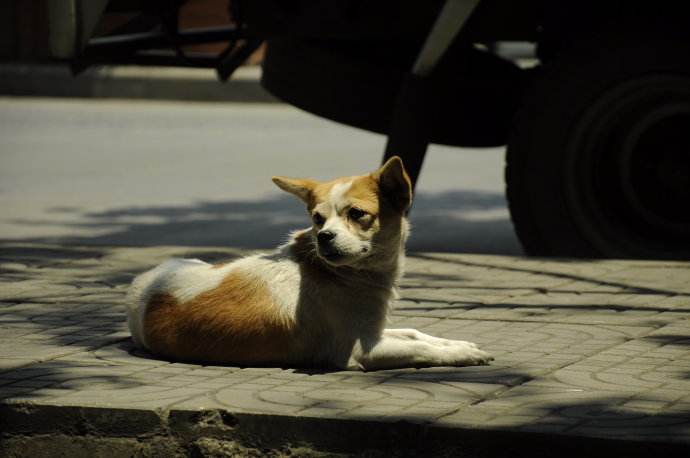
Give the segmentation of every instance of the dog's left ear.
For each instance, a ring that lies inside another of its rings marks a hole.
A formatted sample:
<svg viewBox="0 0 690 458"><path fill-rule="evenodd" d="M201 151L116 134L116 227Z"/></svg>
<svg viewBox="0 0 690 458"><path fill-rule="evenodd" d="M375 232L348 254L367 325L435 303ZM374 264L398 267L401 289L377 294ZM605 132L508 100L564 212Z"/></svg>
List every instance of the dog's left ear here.
<svg viewBox="0 0 690 458"><path fill-rule="evenodd" d="M412 201L412 188L411 181L405 169L402 161L398 156L394 156L387 161L384 165L371 175L379 183L379 187L382 193L394 207L398 211L404 213L410 208Z"/></svg>
<svg viewBox="0 0 690 458"><path fill-rule="evenodd" d="M316 185L315 180L305 179L297 179L278 176L273 176L272 180L279 188L298 197L308 204L309 202L312 191Z"/></svg>

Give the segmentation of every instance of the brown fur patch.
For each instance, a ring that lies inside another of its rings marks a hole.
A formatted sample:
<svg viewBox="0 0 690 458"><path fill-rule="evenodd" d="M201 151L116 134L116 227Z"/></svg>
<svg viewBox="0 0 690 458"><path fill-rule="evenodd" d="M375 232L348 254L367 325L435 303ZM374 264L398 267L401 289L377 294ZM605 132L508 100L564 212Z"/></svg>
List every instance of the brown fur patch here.
<svg viewBox="0 0 690 458"><path fill-rule="evenodd" d="M180 304L171 294L161 293L153 295L147 305L147 311L144 319L145 339L150 350L155 353L175 360L198 361L238 364L265 364L285 361L290 353L293 339L291 324L277 315L277 310L267 285L245 272L236 271L230 273L217 288L199 295L190 301Z"/></svg>
<svg viewBox="0 0 690 458"><path fill-rule="evenodd" d="M377 216L379 211L379 190L378 183L370 176L362 176L364 177L359 177L353 181L352 185L345 195L350 201L352 205L374 216Z"/></svg>
<svg viewBox="0 0 690 458"><path fill-rule="evenodd" d="M320 203L324 202L329 200L330 194L333 187L338 184L342 184L350 181L355 177L343 177L337 179L326 182L319 182L313 187L310 195L310 199L307 203L310 210Z"/></svg>
<svg viewBox="0 0 690 458"><path fill-rule="evenodd" d="M345 197L355 206L371 214L376 215L378 211L378 183L369 175L363 176L345 177L323 183L320 183L312 189L311 199L308 203L309 209L314 208L318 204L329 200L331 191L335 185L352 182L351 186L345 194Z"/></svg>

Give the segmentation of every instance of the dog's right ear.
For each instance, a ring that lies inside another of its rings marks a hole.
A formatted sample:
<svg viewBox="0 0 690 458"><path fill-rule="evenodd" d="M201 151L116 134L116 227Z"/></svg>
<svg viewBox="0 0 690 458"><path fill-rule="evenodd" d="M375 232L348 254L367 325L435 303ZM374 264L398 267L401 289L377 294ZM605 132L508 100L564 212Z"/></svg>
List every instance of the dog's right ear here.
<svg viewBox="0 0 690 458"><path fill-rule="evenodd" d="M296 179L279 176L275 176L271 179L279 188L298 197L308 204L313 190L317 184L314 180L306 179Z"/></svg>
<svg viewBox="0 0 690 458"><path fill-rule="evenodd" d="M384 196L386 196L395 209L403 213L408 211L412 203L412 184L401 159L397 156L393 156L371 176L377 181Z"/></svg>

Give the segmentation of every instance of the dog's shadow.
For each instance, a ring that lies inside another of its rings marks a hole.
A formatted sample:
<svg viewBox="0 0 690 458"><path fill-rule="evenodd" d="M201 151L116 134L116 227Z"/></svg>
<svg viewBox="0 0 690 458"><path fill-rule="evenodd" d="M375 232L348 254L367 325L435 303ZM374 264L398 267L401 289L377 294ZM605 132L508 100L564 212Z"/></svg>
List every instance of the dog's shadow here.
<svg viewBox="0 0 690 458"><path fill-rule="evenodd" d="M530 380L531 376L508 369L491 365L458 367L447 366L431 367L404 367L391 369L373 370L349 370L335 367L288 365L237 365L190 360L181 361L159 357L142 348L138 348L130 338L117 344L116 348L134 358L169 363L179 363L196 365L206 367L225 367L239 370L256 368L267 369L274 369L278 371L290 371L294 373L315 377L339 373L351 375L367 375L376 376L382 380L393 378L414 383L414 381L439 382L451 380L457 382L486 383L493 384L516 385Z"/></svg>

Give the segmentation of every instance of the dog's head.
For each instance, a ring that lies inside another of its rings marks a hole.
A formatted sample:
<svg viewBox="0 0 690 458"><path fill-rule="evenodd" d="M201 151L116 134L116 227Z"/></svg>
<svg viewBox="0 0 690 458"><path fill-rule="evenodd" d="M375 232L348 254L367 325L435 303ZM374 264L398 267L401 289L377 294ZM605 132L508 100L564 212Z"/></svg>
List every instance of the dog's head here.
<svg viewBox="0 0 690 458"><path fill-rule="evenodd" d="M273 177L274 183L282 189L297 196L305 202L313 223L311 232L318 256L331 265L340 266L365 266L398 255L407 234L407 225L405 221L405 214L411 205L412 197L411 183L400 158L394 156L375 172L365 175L341 178L326 182L320 182L309 179L295 179L283 177Z"/></svg>

